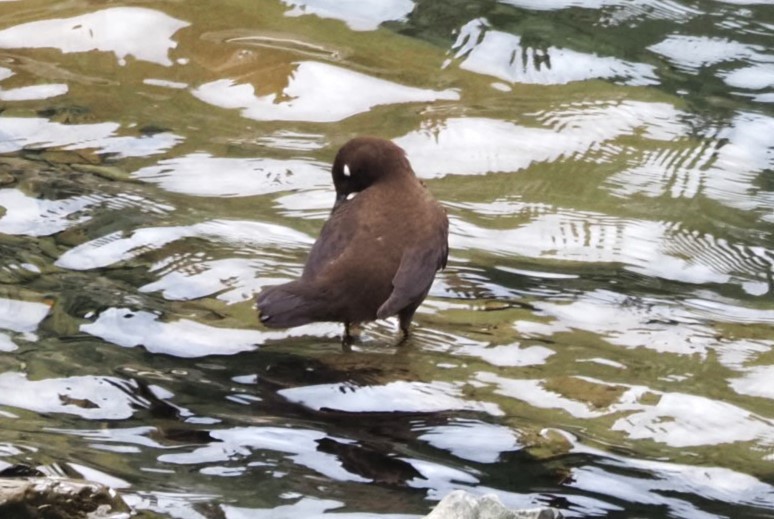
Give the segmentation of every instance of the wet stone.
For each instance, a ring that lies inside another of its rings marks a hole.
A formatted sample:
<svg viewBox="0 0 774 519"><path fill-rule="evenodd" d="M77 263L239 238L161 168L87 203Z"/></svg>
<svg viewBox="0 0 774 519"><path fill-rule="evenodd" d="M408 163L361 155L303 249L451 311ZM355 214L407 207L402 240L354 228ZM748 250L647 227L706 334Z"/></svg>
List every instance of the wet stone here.
<svg viewBox="0 0 774 519"><path fill-rule="evenodd" d="M518 510L507 509L494 494L490 494L478 497L461 490L457 490L447 495L424 519L562 519L562 515L558 510L546 507Z"/></svg>
<svg viewBox="0 0 774 519"><path fill-rule="evenodd" d="M68 165L86 163L87 164L98 164L102 161L99 156L93 153L83 150L74 151L68 150L46 150L40 154L40 158L48 162L58 164L66 164Z"/></svg>
<svg viewBox="0 0 774 519"><path fill-rule="evenodd" d="M618 386L599 384L591 382L575 377L552 377L545 382L545 390L556 392L566 397L584 401L597 409L603 409L607 408L618 400L625 391L624 387Z"/></svg>
<svg viewBox="0 0 774 519"><path fill-rule="evenodd" d="M45 108L37 111L38 115L52 121L67 124L77 124L92 121L91 110L82 106L72 105L70 106L58 106Z"/></svg>
<svg viewBox="0 0 774 519"><path fill-rule="evenodd" d="M116 519L130 516L130 508L112 489L94 482L61 478L32 477L28 478L12 478L2 477L0 481L0 517L24 519L72 519L109 517Z"/></svg>
<svg viewBox="0 0 774 519"><path fill-rule="evenodd" d="M564 435L554 430L549 429L539 432L524 432L520 439L524 442L526 451L536 459L543 460L551 459L571 452L572 445Z"/></svg>
<svg viewBox="0 0 774 519"><path fill-rule="evenodd" d="M143 135L148 136L152 136L161 133L167 133L172 131L171 129L166 127L151 124L143 126L138 131Z"/></svg>
<svg viewBox="0 0 774 519"><path fill-rule="evenodd" d="M120 168L113 166L103 166L91 164L72 164L73 169L81 172L88 173L107 180L129 182L136 182L131 178L130 174Z"/></svg>
<svg viewBox="0 0 774 519"><path fill-rule="evenodd" d="M396 457L391 456L377 445L371 446L363 446L341 443L329 438L325 438L317 441L319 451L336 455L341 461L343 467L350 472L354 473L378 483L400 486L406 486L408 481L415 479L425 479L411 464Z"/></svg>
<svg viewBox="0 0 774 519"><path fill-rule="evenodd" d="M336 354L324 356L318 359L308 358L293 355L281 356L268 363L259 375L259 380L264 383L281 388L295 387L318 384L325 384L341 382L348 382L360 384L379 384L391 381L411 378L404 366L395 366L396 362L393 358L383 355L373 355L363 354L352 356Z"/></svg>

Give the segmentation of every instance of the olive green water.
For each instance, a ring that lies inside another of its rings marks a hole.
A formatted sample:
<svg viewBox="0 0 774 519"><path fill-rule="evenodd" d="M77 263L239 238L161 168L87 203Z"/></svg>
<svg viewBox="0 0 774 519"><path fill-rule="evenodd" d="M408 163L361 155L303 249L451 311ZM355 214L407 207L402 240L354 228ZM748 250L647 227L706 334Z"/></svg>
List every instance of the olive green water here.
<svg viewBox="0 0 774 519"><path fill-rule="evenodd" d="M498 495L509 507L556 506L568 517L774 518L774 7L763 2L575 0L325 2L318 0L199 2L45 2L0 2L0 465L23 463L108 483L138 511L168 517L419 517L453 488ZM396 348L395 322L369 324L352 352L341 352L338 325L321 324L285 331L263 329L251 306L252 294L299 273L308 249L334 201L327 168L339 146L357 134L376 134L398 142L451 217L451 260L416 317L412 340Z"/></svg>

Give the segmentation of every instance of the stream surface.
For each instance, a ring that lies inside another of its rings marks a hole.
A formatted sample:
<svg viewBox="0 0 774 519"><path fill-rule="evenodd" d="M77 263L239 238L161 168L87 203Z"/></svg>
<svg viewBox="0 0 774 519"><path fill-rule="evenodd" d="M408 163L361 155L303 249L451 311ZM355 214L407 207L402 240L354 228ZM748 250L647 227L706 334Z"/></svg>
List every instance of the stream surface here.
<svg viewBox="0 0 774 519"><path fill-rule="evenodd" d="M495 494L510 507L555 506L569 517L716 519L774 518L774 4L761 0L451 0L55 1L0 1L0 468L21 463L109 484L140 512L171 518L419 518L452 489ZM341 325L326 322L287 330L268 330L259 324L251 299L264 287L296 277L334 201L329 165L341 144L361 133L387 137L406 149L415 170L450 213L450 261L416 315L413 337L400 347L394 321L371 323L350 353L340 348Z"/></svg>

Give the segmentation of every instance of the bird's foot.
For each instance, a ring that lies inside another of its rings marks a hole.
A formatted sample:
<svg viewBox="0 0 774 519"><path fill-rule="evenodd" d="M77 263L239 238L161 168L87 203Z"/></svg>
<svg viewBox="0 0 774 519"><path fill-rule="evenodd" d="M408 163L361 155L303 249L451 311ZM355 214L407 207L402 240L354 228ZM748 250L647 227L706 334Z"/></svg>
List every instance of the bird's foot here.
<svg viewBox="0 0 774 519"><path fill-rule="evenodd" d="M359 323L345 323L345 329L344 334L342 338L342 347L343 351L347 352L351 351L351 347L358 339L360 335L361 329Z"/></svg>

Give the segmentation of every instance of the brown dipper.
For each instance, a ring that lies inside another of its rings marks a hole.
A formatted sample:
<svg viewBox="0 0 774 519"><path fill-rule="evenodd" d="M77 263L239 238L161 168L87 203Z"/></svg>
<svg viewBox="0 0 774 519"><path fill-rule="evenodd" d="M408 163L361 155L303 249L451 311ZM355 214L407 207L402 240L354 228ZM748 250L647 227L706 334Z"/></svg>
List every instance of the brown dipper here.
<svg viewBox="0 0 774 519"><path fill-rule="evenodd" d="M257 298L260 320L268 327L291 327L319 321L343 322L345 326L344 343L351 343L350 325L397 315L403 335L407 338L413 315L428 293L436 272L445 267L448 254L448 221L445 211L415 175L402 149L390 141L373 137L359 137L351 140L340 149L331 168L337 200L310 253L299 280L266 288Z"/></svg>

